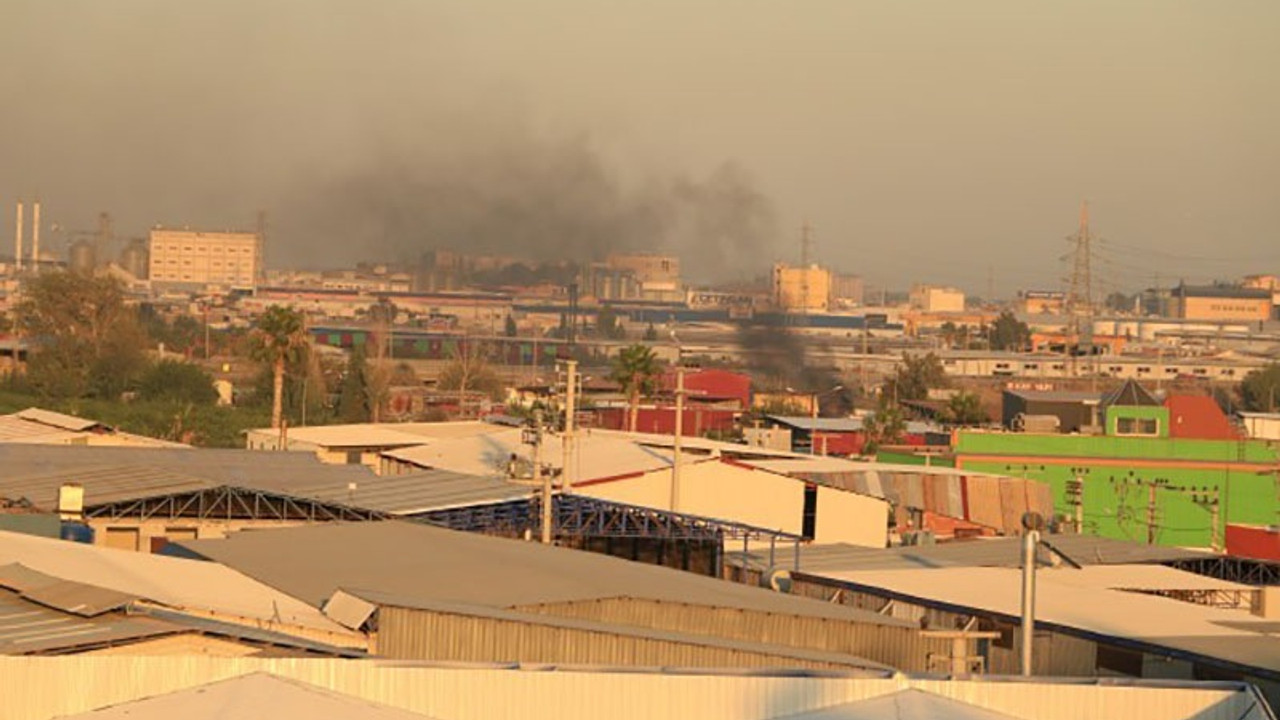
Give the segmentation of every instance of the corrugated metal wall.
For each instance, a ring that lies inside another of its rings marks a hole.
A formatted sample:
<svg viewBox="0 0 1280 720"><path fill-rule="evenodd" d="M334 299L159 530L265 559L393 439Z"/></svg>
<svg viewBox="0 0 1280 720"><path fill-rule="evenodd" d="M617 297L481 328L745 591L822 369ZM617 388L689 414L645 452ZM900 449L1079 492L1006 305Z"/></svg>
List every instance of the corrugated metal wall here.
<svg viewBox="0 0 1280 720"><path fill-rule="evenodd" d="M1142 688L1026 682L956 682L918 679L824 678L592 672L532 672L485 668L445 668L382 664L375 661L195 657L177 658L71 657L48 658L0 657L0 710L6 720L43 720L166 693L251 672L267 672L337 692L445 720L597 720L604 715L614 720L649 720L662 717L683 717L701 720L766 720L914 688L975 704L1016 717L1034 717L1043 720L1095 720L1099 718L1124 718L1134 720L1269 720L1250 694L1218 686L1182 688Z"/></svg>
<svg viewBox="0 0 1280 720"><path fill-rule="evenodd" d="M950 641L923 638L917 629L765 612L627 598L604 599L520 607L521 611L593 620L609 623L715 636L740 640L855 655L909 672L927 671L928 653L949 654Z"/></svg>
<svg viewBox="0 0 1280 720"><path fill-rule="evenodd" d="M383 607L379 613L378 645L380 654L388 658L482 662L514 662L531 663L742 668L783 666L816 669L848 669L857 665L800 658L781 653L775 654L671 640L639 637L602 631L541 625L526 622L405 608Z"/></svg>

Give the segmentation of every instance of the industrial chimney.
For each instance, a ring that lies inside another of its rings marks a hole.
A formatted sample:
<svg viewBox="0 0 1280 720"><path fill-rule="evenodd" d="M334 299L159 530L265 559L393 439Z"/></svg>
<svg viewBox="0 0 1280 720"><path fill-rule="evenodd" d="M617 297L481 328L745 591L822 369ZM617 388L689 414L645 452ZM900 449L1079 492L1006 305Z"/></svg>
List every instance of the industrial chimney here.
<svg viewBox="0 0 1280 720"><path fill-rule="evenodd" d="M38 200L33 203L32 234L31 269L38 272L39 266L40 233L41 213L41 204Z"/></svg>
<svg viewBox="0 0 1280 720"><path fill-rule="evenodd" d="M16 206L15 239L15 270L21 270L22 266L23 234L24 228L24 205L20 199Z"/></svg>

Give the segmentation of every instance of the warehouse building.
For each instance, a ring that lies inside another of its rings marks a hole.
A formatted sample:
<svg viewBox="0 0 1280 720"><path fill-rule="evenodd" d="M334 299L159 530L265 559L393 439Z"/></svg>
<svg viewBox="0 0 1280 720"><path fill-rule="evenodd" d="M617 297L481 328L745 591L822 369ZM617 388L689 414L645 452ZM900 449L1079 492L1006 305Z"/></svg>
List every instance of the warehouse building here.
<svg viewBox="0 0 1280 720"><path fill-rule="evenodd" d="M211 720L234 708L280 718L337 717L365 720L524 718L531 720L596 720L604 712L618 720L649 720L656 717L687 717L708 720L790 720L849 719L1080 720L1100 718L1143 720L1268 720L1275 716L1256 690L1240 682L1140 681L915 677L906 675L779 670L744 673L655 669L622 671L585 667L446 666L423 663L235 658L176 664L164 658L74 658L0 659L0 688L10 720L48 720L54 716L79 720L167 720L172 717ZM79 692L58 692L73 685Z"/></svg>
<svg viewBox="0 0 1280 720"><path fill-rule="evenodd" d="M1262 588L1176 569L1155 562L1196 562L1195 551L1145 547L1079 536L1052 536L1057 553L1041 552L1036 584L1035 675L1099 677L1104 676L1244 681L1259 686L1271 698L1280 696L1280 649L1271 633L1276 612L1273 588ZM810 548L802 551L801 571L791 573L792 593L832 600L935 627L963 627L999 633L994 639L979 642L977 654L991 673L1012 673L1018 670L1022 584L1019 541L1004 539L874 552L858 548ZM761 563L759 555L729 560L748 571Z"/></svg>
<svg viewBox="0 0 1280 720"><path fill-rule="evenodd" d="M191 628L199 619L291 636L296 647L304 640L316 645L363 650L368 642L362 634L349 630L308 605L284 593L219 564L119 551L77 543L0 531L0 587L14 594L8 598L11 604L22 601L35 602L55 611L80 617L99 617L124 608L126 618L138 615L168 619ZM42 643L52 640L40 629L21 623L9 637L21 643L43 637ZM185 651L197 653L228 652L225 643L184 644ZM136 639L147 633L130 623L129 633ZM74 618L62 617L56 622L72 622ZM91 628L80 628L87 639ZM111 626L109 618L96 622Z"/></svg>
<svg viewBox="0 0 1280 720"><path fill-rule="evenodd" d="M388 522L331 525L239 534L223 540L183 542L166 550L217 561L312 604L343 625L369 633L377 654L407 659L716 667L898 668L923 672L944 662L951 650L950 641L922 635L913 622L677 571L564 548L457 532L410 523Z"/></svg>

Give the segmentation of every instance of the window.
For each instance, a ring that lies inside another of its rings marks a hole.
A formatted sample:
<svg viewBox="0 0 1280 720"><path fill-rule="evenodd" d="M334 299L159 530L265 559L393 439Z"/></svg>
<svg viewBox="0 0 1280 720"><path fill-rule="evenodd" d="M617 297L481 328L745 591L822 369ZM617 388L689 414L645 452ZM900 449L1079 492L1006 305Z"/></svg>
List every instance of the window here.
<svg viewBox="0 0 1280 720"><path fill-rule="evenodd" d="M812 484L806 484L804 494L804 499L802 519L802 536L807 539L812 540L816 534L817 486Z"/></svg>
<svg viewBox="0 0 1280 720"><path fill-rule="evenodd" d="M1153 436L1158 434L1158 420L1154 418L1140 418L1122 417L1117 419L1116 428L1117 435L1140 435Z"/></svg>
<svg viewBox="0 0 1280 720"><path fill-rule="evenodd" d="M1141 652L1099 644L1097 648L1097 663L1098 669L1103 669L1118 673L1135 677L1142 677L1143 657Z"/></svg>

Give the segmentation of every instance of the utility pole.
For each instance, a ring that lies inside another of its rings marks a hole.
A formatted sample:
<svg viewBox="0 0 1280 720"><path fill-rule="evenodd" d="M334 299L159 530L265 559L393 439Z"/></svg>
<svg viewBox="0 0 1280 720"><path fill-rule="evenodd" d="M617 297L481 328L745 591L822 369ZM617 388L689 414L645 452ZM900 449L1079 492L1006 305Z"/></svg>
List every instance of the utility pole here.
<svg viewBox="0 0 1280 720"><path fill-rule="evenodd" d="M16 206L15 239L15 271L22 271L22 264L24 224L24 207L23 203L20 199Z"/></svg>
<svg viewBox="0 0 1280 720"><path fill-rule="evenodd" d="M561 476L562 492L567 492L572 488L574 447L576 439L575 431L576 396L577 374L577 361L571 359L566 361L566 390L564 432L562 438L562 472Z"/></svg>
<svg viewBox="0 0 1280 720"><path fill-rule="evenodd" d="M1084 475L1089 472L1088 468L1071 468L1074 478L1067 483L1067 493L1074 510L1074 529L1077 534L1084 534L1084 490L1085 482Z"/></svg>
<svg viewBox="0 0 1280 720"><path fill-rule="evenodd" d="M1040 539L1040 534L1037 525L1042 524L1042 519L1036 513L1027 513L1023 518L1024 529L1022 549L1021 643L1020 651L1021 661L1021 675L1030 677L1033 673L1033 651L1035 631L1036 561L1037 549Z"/></svg>
<svg viewBox="0 0 1280 720"><path fill-rule="evenodd" d="M550 474L544 474L542 469L541 454L541 447L543 436L543 418L541 410L535 410L534 415L532 432L527 434L527 438L532 446L532 458L533 462L532 477L534 486L541 485L541 544L552 544L552 488Z"/></svg>
<svg viewBox="0 0 1280 720"><path fill-rule="evenodd" d="M1157 481L1151 481L1147 483L1148 491L1147 518L1147 544L1154 545L1156 541L1157 517Z"/></svg>
<svg viewBox="0 0 1280 720"><path fill-rule="evenodd" d="M672 482L671 487L671 512L678 512L679 506L680 482L681 477L684 400L685 391L684 386L684 368L681 356L677 369L676 403L673 448Z"/></svg>

